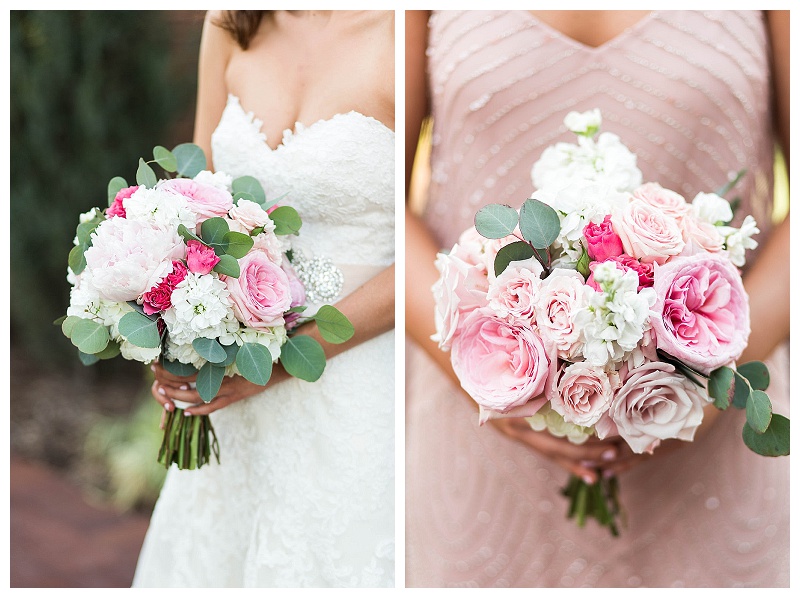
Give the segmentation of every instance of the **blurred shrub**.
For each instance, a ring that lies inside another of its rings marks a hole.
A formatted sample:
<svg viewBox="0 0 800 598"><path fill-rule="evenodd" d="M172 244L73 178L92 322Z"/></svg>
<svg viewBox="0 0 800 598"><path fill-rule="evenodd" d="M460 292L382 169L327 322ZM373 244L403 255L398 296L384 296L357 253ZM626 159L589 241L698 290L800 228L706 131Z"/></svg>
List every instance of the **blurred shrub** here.
<svg viewBox="0 0 800 598"><path fill-rule="evenodd" d="M10 27L11 155L11 335L14 346L53 365L77 362L76 351L51 322L63 314L68 304L69 286L65 279L67 254L71 248L78 215L94 206L106 208L106 184L116 174L133 181L139 156L149 156L155 144L167 145L188 139L174 140L174 124L193 112L196 77L196 58L200 27L190 37L177 35L169 23L175 13L152 11L11 11ZM182 53L192 55L192 67L186 68ZM187 39L183 47L175 48L175 39Z"/></svg>

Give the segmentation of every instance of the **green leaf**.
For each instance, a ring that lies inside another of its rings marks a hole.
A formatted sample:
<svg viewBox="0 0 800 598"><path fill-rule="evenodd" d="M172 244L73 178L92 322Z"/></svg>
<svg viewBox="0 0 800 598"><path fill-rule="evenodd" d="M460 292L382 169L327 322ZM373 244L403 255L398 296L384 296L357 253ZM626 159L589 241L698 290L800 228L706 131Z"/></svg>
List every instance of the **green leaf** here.
<svg viewBox="0 0 800 598"><path fill-rule="evenodd" d="M71 338L73 328L82 318L75 316L67 316L61 324L62 332L67 338Z"/></svg>
<svg viewBox="0 0 800 598"><path fill-rule="evenodd" d="M237 259L243 258L250 250L254 244L253 238L248 235L234 231L230 231L223 236L223 245L225 253Z"/></svg>
<svg viewBox="0 0 800 598"><path fill-rule="evenodd" d="M576 265L577 271L587 280L591 272L589 267L590 259L587 252L585 248L582 247L582 252L580 257Z"/></svg>
<svg viewBox="0 0 800 598"><path fill-rule="evenodd" d="M225 234L229 232L229 227L227 223L223 218L217 217L213 217L202 222L201 229L201 235L203 242L213 247L222 245Z"/></svg>
<svg viewBox="0 0 800 598"><path fill-rule="evenodd" d="M251 176L243 176L232 180L232 191L234 194L239 193L245 193L250 195L256 203L262 204L266 202L266 196L262 186L258 180Z"/></svg>
<svg viewBox="0 0 800 598"><path fill-rule="evenodd" d="M68 316L64 315L53 321L53 325L57 326L61 326L66 320Z"/></svg>
<svg viewBox="0 0 800 598"><path fill-rule="evenodd" d="M218 364L226 360L227 354L222 345L216 339L202 338L197 338L192 341L192 345L195 351L202 357L211 363Z"/></svg>
<svg viewBox="0 0 800 598"><path fill-rule="evenodd" d="M789 455L790 451L790 423L788 418L778 414L774 414L766 431L762 435L752 429L748 423L745 423L742 434L744 442L751 450L760 455L776 457Z"/></svg>
<svg viewBox="0 0 800 598"><path fill-rule="evenodd" d="M152 168L141 158L139 160L139 165L136 174L136 178L137 184L150 188L154 187L157 183L157 178Z"/></svg>
<svg viewBox="0 0 800 598"><path fill-rule="evenodd" d="M492 239L500 239L513 233L519 221L519 215L517 211L510 206L501 204L490 204L480 209L476 214L474 219L474 223L478 233L487 238Z"/></svg>
<svg viewBox="0 0 800 598"><path fill-rule="evenodd" d="M192 178L202 171L206 169L206 158L202 149L197 145L190 143L184 143L175 147L172 151L177 163L177 173L181 176Z"/></svg>
<svg viewBox="0 0 800 598"><path fill-rule="evenodd" d="M108 206L110 207L114 200L117 193L121 190L129 186L127 182L124 178L118 176L111 179L108 184L107 188L108 202Z"/></svg>
<svg viewBox="0 0 800 598"><path fill-rule="evenodd" d="M109 340L109 342L105 349L104 349L95 355L100 359L111 359L119 355L121 351L119 343L113 340Z"/></svg>
<svg viewBox="0 0 800 598"><path fill-rule="evenodd" d="M236 357L236 366L242 376L252 383L263 386L269 381L273 369L272 356L268 348L258 343L243 343Z"/></svg>
<svg viewBox="0 0 800 598"><path fill-rule="evenodd" d="M102 218L95 218L87 222L80 223L76 229L76 234L80 245L87 247L91 245L91 234L104 219Z"/></svg>
<svg viewBox="0 0 800 598"><path fill-rule="evenodd" d="M337 344L343 343L352 338L354 331L354 327L347 317L335 307L328 305L323 305L319 309L314 317L319 331L324 340L330 343Z"/></svg>
<svg viewBox="0 0 800 598"><path fill-rule="evenodd" d="M234 205L238 205L239 200L243 199L255 202L255 198L248 193L240 192L236 192L238 193L233 194L232 200Z"/></svg>
<svg viewBox="0 0 800 598"><path fill-rule="evenodd" d="M746 169L742 169L736 173L736 175L725 184L716 191L716 195L723 197L733 188L746 173Z"/></svg>
<svg viewBox="0 0 800 598"><path fill-rule="evenodd" d="M298 306L292 307L284 312L287 313L301 313L307 310L308 306L300 305Z"/></svg>
<svg viewBox="0 0 800 598"><path fill-rule="evenodd" d="M496 256L494 263L495 275L498 276L505 270L512 261L518 261L530 259L534 256L533 248L527 243L523 241L517 241L501 247Z"/></svg>
<svg viewBox="0 0 800 598"><path fill-rule="evenodd" d="M85 245L79 244L71 249L68 256L68 265L72 272L77 275L81 273L87 265L84 254L86 247Z"/></svg>
<svg viewBox="0 0 800 598"><path fill-rule="evenodd" d="M222 346L226 353L226 359L218 364L224 366L228 366L234 364L240 348L235 342L230 345L222 345Z"/></svg>
<svg viewBox="0 0 800 598"><path fill-rule="evenodd" d="M543 249L549 247L556 239L560 231L560 222L557 212L550 206L538 200L528 199L523 204L520 211L519 225L523 238L530 242L536 249Z"/></svg>
<svg viewBox="0 0 800 598"><path fill-rule="evenodd" d="M168 172L175 172L177 169L177 160L173 153L164 147L162 146L156 146L153 150L153 154L154 160L158 163L161 168Z"/></svg>
<svg viewBox="0 0 800 598"><path fill-rule="evenodd" d="M197 373L198 370L191 364L187 364L176 360L162 359L161 363L165 370L176 376L183 377L189 377Z"/></svg>
<svg viewBox="0 0 800 598"><path fill-rule="evenodd" d="M198 372L196 380L196 389L204 402L210 402L217 394L219 390L225 374L225 368L207 361Z"/></svg>
<svg viewBox="0 0 800 598"><path fill-rule="evenodd" d="M713 370L710 374L708 384L708 391L710 396L715 399L714 404L718 409L725 410L730 406L730 392L734 377L734 373L732 369L724 366Z"/></svg>
<svg viewBox="0 0 800 598"><path fill-rule="evenodd" d="M72 329L70 337L73 344L81 351L88 354L96 354L106 348L110 338L109 332L107 327L100 323L89 319L80 319L80 321L75 323Z"/></svg>
<svg viewBox="0 0 800 598"><path fill-rule="evenodd" d="M160 337L156 322L135 310L124 315L119 322L119 331L122 336L132 344L142 348L157 348L160 344Z"/></svg>
<svg viewBox="0 0 800 598"><path fill-rule="evenodd" d="M302 224L302 220L296 210L289 206L283 206L276 209L269 214L275 225L275 234L279 235L298 234Z"/></svg>
<svg viewBox="0 0 800 598"><path fill-rule="evenodd" d="M736 372L735 371L734 380L734 393L732 401L733 406L739 409L745 409L749 397L751 392L751 388L748 383L749 382Z"/></svg>
<svg viewBox="0 0 800 598"><path fill-rule="evenodd" d="M291 375L297 378L311 382L318 380L324 370L326 361L324 351L320 344L314 339L306 335L297 335L289 338L282 347L280 361L286 371Z"/></svg>
<svg viewBox="0 0 800 598"><path fill-rule="evenodd" d="M236 278L238 278L241 271L238 261L232 256L224 254L219 256L220 260L213 269L215 272Z"/></svg>
<svg viewBox="0 0 800 598"><path fill-rule="evenodd" d="M88 366L92 365L98 362L100 359L98 355L88 354L84 352L79 350L78 353L79 358L83 365Z"/></svg>
<svg viewBox="0 0 800 598"><path fill-rule="evenodd" d="M749 381L752 388L758 390L765 390L769 387L770 379L769 370L765 364L759 361L753 361L737 366L737 372Z"/></svg>
<svg viewBox="0 0 800 598"><path fill-rule="evenodd" d="M179 223L178 227L178 231L179 235L183 238L185 242L192 240L194 240L207 245L202 239L187 229L185 225Z"/></svg>
<svg viewBox="0 0 800 598"><path fill-rule="evenodd" d="M753 390L746 404L746 416L748 425L759 433L764 433L767 429L771 420L772 414L772 407L771 402L767 394L760 390Z"/></svg>

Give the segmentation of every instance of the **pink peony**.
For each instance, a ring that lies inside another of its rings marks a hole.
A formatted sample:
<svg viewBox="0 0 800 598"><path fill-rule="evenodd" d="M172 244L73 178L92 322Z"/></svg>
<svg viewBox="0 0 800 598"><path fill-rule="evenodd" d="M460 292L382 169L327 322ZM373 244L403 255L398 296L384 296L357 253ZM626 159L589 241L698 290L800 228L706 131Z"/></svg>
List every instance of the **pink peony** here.
<svg viewBox="0 0 800 598"><path fill-rule="evenodd" d="M460 332L453 340L451 359L454 370L464 389L483 409L505 413L530 401L543 393L550 369L551 360L540 337L530 327L511 324L495 315L487 307L471 311L463 321Z"/></svg>
<svg viewBox="0 0 800 598"><path fill-rule="evenodd" d="M654 272L652 263L643 263L626 254L622 254L606 261L613 262L618 269L624 272L628 270L632 270L636 272L639 278L639 285L637 291L641 291L644 288L652 287L654 283ZM603 262L592 262L589 266L591 274L585 283L598 292L603 292L594 279L594 270L597 265Z"/></svg>
<svg viewBox="0 0 800 598"><path fill-rule="evenodd" d="M584 284L582 276L574 270L555 268L547 279L542 282L536 306L536 320L539 333L543 338L554 344L559 356L564 359L572 359L581 353L583 345L579 328L575 324L575 316L585 305L583 288Z"/></svg>
<svg viewBox="0 0 800 598"><path fill-rule="evenodd" d="M633 191L633 196L641 200L655 208L665 215L675 219L680 225L691 209L691 204L687 203L684 197L676 192L662 187L658 183L650 182L642 185Z"/></svg>
<svg viewBox="0 0 800 598"><path fill-rule="evenodd" d="M212 248L198 241L192 239L187 242L187 255L186 259L189 270L194 273L204 275L210 273L220 260Z"/></svg>
<svg viewBox="0 0 800 598"><path fill-rule="evenodd" d="M165 310L172 306L171 299L172 292L177 285L186 277L187 267L180 261L176 260L172 262L172 271L157 285L151 289L142 296L142 304L143 310L146 314L151 315Z"/></svg>
<svg viewBox="0 0 800 598"><path fill-rule="evenodd" d="M618 256L623 253L622 241L619 236L613 229L610 215L606 215L604 219L601 223L594 223L590 222L583 230L583 235L586 240L587 246L587 252L591 260L601 262L613 257Z"/></svg>
<svg viewBox="0 0 800 598"><path fill-rule="evenodd" d="M654 262L662 264L672 257L678 255L683 251L685 243L683 239L681 227L675 217L665 214L659 209L641 199L634 199L621 212L613 214L612 219L615 231L619 234L625 253L646 263Z"/></svg>
<svg viewBox="0 0 800 598"><path fill-rule="evenodd" d="M106 217L119 217L126 218L126 211L123 204L123 200L132 196L140 187L138 186L132 186L120 190L116 194L111 206L106 211Z"/></svg>
<svg viewBox="0 0 800 598"><path fill-rule="evenodd" d="M657 301L652 309L651 322L656 334L658 348L705 374L720 366L735 362L746 347L750 331L748 296L745 292L739 271L721 254L698 254L694 256L677 258L662 266L656 267L654 288L657 294Z"/></svg>
<svg viewBox="0 0 800 598"><path fill-rule="evenodd" d="M264 253L251 251L239 261L241 272L238 278L222 276L228 288L236 317L246 325L256 329L264 329L284 324L283 313L291 307L292 299L290 283L285 272L268 258Z"/></svg>
<svg viewBox="0 0 800 598"><path fill-rule="evenodd" d="M160 182L157 188L185 197L189 203L189 207L196 216L198 224L207 219L214 217L225 217L233 206L232 197L230 193L224 189L207 184L199 183L189 179L177 178Z"/></svg>
<svg viewBox="0 0 800 598"><path fill-rule="evenodd" d="M609 408L618 379L615 372L612 380L603 368L592 366L585 362L578 362L563 365L548 386L547 393L551 408L561 415L565 421L577 425L587 427L594 425Z"/></svg>
<svg viewBox="0 0 800 598"><path fill-rule="evenodd" d="M640 367L623 373L622 385L616 393L609 410L595 425L595 430L600 438L616 435L622 436L635 453L651 452L663 440L670 439L693 440L695 431L702 422L704 405L709 401L704 390L676 371L673 365L659 362L648 362Z"/></svg>

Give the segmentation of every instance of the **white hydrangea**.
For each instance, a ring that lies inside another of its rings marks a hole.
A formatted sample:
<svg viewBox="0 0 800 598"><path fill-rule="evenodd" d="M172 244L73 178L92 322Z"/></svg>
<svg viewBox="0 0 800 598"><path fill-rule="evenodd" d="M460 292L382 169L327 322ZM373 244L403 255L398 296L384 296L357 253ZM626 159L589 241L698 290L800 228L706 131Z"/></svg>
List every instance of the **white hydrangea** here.
<svg viewBox="0 0 800 598"><path fill-rule="evenodd" d="M691 204L691 212L695 218L701 221L716 225L724 224L730 222L734 216L730 205L728 201L716 194L712 193L701 193L697 194Z"/></svg>
<svg viewBox="0 0 800 598"><path fill-rule="evenodd" d="M576 111L572 111L567 114L563 121L566 127L572 132L578 135L593 136L599 129L602 123L602 118L600 110L596 108L582 113Z"/></svg>
<svg viewBox="0 0 800 598"><path fill-rule="evenodd" d="M534 431L542 431L546 430L552 435L558 437L565 437L571 442L575 444L583 444L590 436L594 435L594 427L585 427L565 421L563 417L549 406L549 404L545 404L537 413L532 416L526 418L526 420Z"/></svg>
<svg viewBox="0 0 800 598"><path fill-rule="evenodd" d="M603 291L599 293L587 285L584 289L587 306L575 316L575 325L581 329L584 342L583 355L591 365L602 367L610 362L618 362L625 358L628 353L635 350L649 326L649 311L656 301L655 291L651 288L646 288L637 293L639 282L638 274L632 270L623 271L616 268L613 263L605 262L598 265L593 271L594 279Z"/></svg>
<svg viewBox="0 0 800 598"><path fill-rule="evenodd" d="M179 344L175 342L171 335L168 335L167 339L165 357L170 360L192 365L199 370L208 361L200 356L192 346L191 342Z"/></svg>
<svg viewBox="0 0 800 598"><path fill-rule="evenodd" d="M172 306L163 312L163 317L173 341L178 344L191 343L196 337L215 338L228 332L234 331L240 326L235 317L226 284L213 274L203 275L188 272L185 279L176 286L171 297Z"/></svg>
<svg viewBox="0 0 800 598"><path fill-rule="evenodd" d="M264 330L258 330L243 326L238 329L227 333L219 337L220 344L229 345L235 343L241 347L244 343L257 343L263 345L270 351L273 361L277 361L280 356L282 345L286 342L287 334L285 327L281 326L274 327Z"/></svg>
<svg viewBox="0 0 800 598"><path fill-rule="evenodd" d="M123 206L126 212L126 219L146 222L159 227L177 230L178 226L182 224L192 231L195 227L196 218L189 206L188 200L180 195L166 192L158 188L149 189L142 186L129 197L123 200Z"/></svg>
<svg viewBox="0 0 800 598"><path fill-rule="evenodd" d="M66 311L66 316L75 316L96 321L110 328L111 336L116 340L121 340L118 328L119 320L127 313L134 310L125 302L119 302L103 299L91 283L91 273L86 269L78 278L68 268L68 277L72 276L75 281L75 285L70 291L70 304Z"/></svg>
<svg viewBox="0 0 800 598"><path fill-rule="evenodd" d="M160 354L160 347L152 348L145 348L139 347L125 339L120 342L120 352L123 358L130 360L137 361L146 364L150 363L158 358Z"/></svg>
<svg viewBox="0 0 800 598"><path fill-rule="evenodd" d="M231 192L232 180L232 176L223 171L213 172L206 170L202 170L192 179L198 183L215 187L226 191Z"/></svg>
<svg viewBox="0 0 800 598"><path fill-rule="evenodd" d="M745 255L745 251L749 249L754 249L759 245L752 237L760 232L755 220L751 215L747 215L739 229L727 226L721 226L717 228L725 239L725 248L732 263L736 266L742 268L745 264L746 260Z"/></svg>

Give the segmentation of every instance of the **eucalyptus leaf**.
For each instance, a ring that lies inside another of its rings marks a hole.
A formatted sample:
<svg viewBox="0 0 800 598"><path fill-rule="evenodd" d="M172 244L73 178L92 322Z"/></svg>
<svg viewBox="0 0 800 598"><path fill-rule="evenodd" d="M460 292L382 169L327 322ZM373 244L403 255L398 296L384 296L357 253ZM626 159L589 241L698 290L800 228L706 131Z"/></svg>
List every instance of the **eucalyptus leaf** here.
<svg viewBox="0 0 800 598"><path fill-rule="evenodd" d="M126 180L122 177L117 176L112 178L109 182L107 188L108 204L109 208L112 204L118 192L128 187L129 186Z"/></svg>
<svg viewBox="0 0 800 598"><path fill-rule="evenodd" d="M221 274L237 278L239 277L241 270L238 261L232 256L225 254L219 256L220 260L212 270Z"/></svg>
<svg viewBox="0 0 800 598"><path fill-rule="evenodd" d="M157 323L146 316L136 311L132 311L124 315L120 320L118 325L120 334L132 344L142 348L158 348L160 344L160 338Z"/></svg>
<svg viewBox="0 0 800 598"><path fill-rule="evenodd" d="M772 407L771 402L767 394L760 390L753 390L746 404L746 416L748 425L759 433L764 433L768 428L772 415Z"/></svg>
<svg viewBox="0 0 800 598"><path fill-rule="evenodd" d="M95 355L100 359L111 359L119 355L121 351L120 344L113 340L109 340L108 344L105 349L104 349Z"/></svg>
<svg viewBox="0 0 800 598"><path fill-rule="evenodd" d="M560 222L557 212L550 206L538 200L528 198L523 204L520 210L519 223L520 231L524 239L528 241L537 249L544 249L550 246L556 239L560 231Z"/></svg>
<svg viewBox="0 0 800 598"><path fill-rule="evenodd" d="M90 246L90 235L97 227L100 221L94 220L90 221L81 223L76 227L76 235L78 239L79 245L86 247Z"/></svg>
<svg viewBox="0 0 800 598"><path fill-rule="evenodd" d="M496 256L494 263L495 275L498 276L506 269L511 262L525 260L532 258L534 254L533 248L527 243L523 241L517 241L501 247Z"/></svg>
<svg viewBox="0 0 800 598"><path fill-rule="evenodd" d="M211 401L217 394L219 390L225 374L225 368L210 362L206 362L197 373L196 384L196 389L203 401L207 403Z"/></svg>
<svg viewBox="0 0 800 598"><path fill-rule="evenodd" d="M173 153L164 147L162 146L156 146L153 150L153 154L154 160L158 163L161 168L168 172L175 172L177 169L177 160Z"/></svg>
<svg viewBox="0 0 800 598"><path fill-rule="evenodd" d="M204 220L201 226L201 236L203 241L207 244L215 248L223 244L225 234L229 232L229 227L227 223L223 218L218 217L214 217Z"/></svg>
<svg viewBox="0 0 800 598"><path fill-rule="evenodd" d="M236 366L242 376L252 383L262 386L266 385L270 378L273 367L272 356L268 348L258 343L243 343L238 352L236 359Z"/></svg>
<svg viewBox="0 0 800 598"><path fill-rule="evenodd" d="M238 202L243 199L246 200L256 202L254 197L248 193L240 192L236 192L238 193L233 194L232 201L233 199L233 204L238 206Z"/></svg>
<svg viewBox="0 0 800 598"><path fill-rule="evenodd" d="M234 194L239 193L245 193L250 195L256 203L262 204L266 202L266 196L262 186L258 180L251 176L244 176L236 178L232 182L232 190Z"/></svg>
<svg viewBox="0 0 800 598"><path fill-rule="evenodd" d="M264 227L263 226L261 227L257 227L253 229L250 233L250 237L255 237L262 233L264 231Z"/></svg>
<svg viewBox="0 0 800 598"><path fill-rule="evenodd" d="M155 186L158 180L152 168L141 158L139 160L139 165L136 174L136 180L138 184L148 188L156 187Z"/></svg>
<svg viewBox="0 0 800 598"><path fill-rule="evenodd" d="M753 389L760 390L766 390L770 382L770 376L769 371L766 365L759 361L753 361L737 366L738 373L747 379Z"/></svg>
<svg viewBox="0 0 800 598"><path fill-rule="evenodd" d="M766 431L762 435L756 431L747 423L745 423L742 434L746 446L759 455L776 457L777 456L785 456L790 454L790 423L788 418L778 414L774 414Z"/></svg>
<svg viewBox="0 0 800 598"><path fill-rule="evenodd" d="M75 316L67 316L61 324L62 332L67 338L71 337L74 327L82 318Z"/></svg>
<svg viewBox="0 0 800 598"><path fill-rule="evenodd" d="M189 240L194 240L207 245L202 239L190 231L188 229L185 225L179 224L177 229L179 234L187 244Z"/></svg>
<svg viewBox="0 0 800 598"><path fill-rule="evenodd" d="M513 233L519 221L519 215L517 211L510 206L501 204L490 204L480 209L476 214L474 219L474 223L478 233L487 238L492 239L500 239Z"/></svg>
<svg viewBox="0 0 800 598"><path fill-rule="evenodd" d="M225 253L237 259L243 258L250 250L254 244L253 238L249 235L234 231L228 231L223 237L223 245Z"/></svg>
<svg viewBox="0 0 800 598"><path fill-rule="evenodd" d="M266 200L262 205L262 207L265 211L268 210L279 203L282 199L288 195L288 192L287 192L271 200Z"/></svg>
<svg viewBox="0 0 800 598"><path fill-rule="evenodd" d="M291 375L300 379L311 382L317 381L324 371L326 361L324 351L320 344L314 339L306 335L298 335L288 338L282 347L280 361L286 371Z"/></svg>
<svg viewBox="0 0 800 598"><path fill-rule="evenodd" d="M222 346L226 353L226 357L224 361L220 362L219 365L227 367L235 363L240 347L235 342L230 345L222 345Z"/></svg>
<svg viewBox="0 0 800 598"><path fill-rule="evenodd" d="M88 366L92 365L98 362L100 359L99 355L89 354L79 350L78 355L80 360L83 365Z"/></svg>
<svg viewBox="0 0 800 598"><path fill-rule="evenodd" d="M162 359L161 363L165 370L175 376L184 377L189 377L194 375L199 371L191 364L187 364L176 360Z"/></svg>
<svg viewBox="0 0 800 598"><path fill-rule="evenodd" d="M708 384L708 390L709 394L714 400L714 405L721 410L727 409L730 405L730 391L733 383L734 373L732 369L724 366L713 370L710 374Z"/></svg>
<svg viewBox="0 0 800 598"><path fill-rule="evenodd" d="M192 341L192 346L199 355L211 363L218 364L226 360L227 354L222 345L215 339L204 338L197 338Z"/></svg>
<svg viewBox="0 0 800 598"><path fill-rule="evenodd" d="M81 351L88 354L96 354L106 348L110 338L108 328L102 324L93 320L85 319L82 319L73 326L70 337L73 344Z"/></svg>
<svg viewBox="0 0 800 598"><path fill-rule="evenodd" d="M273 221L275 225L274 234L279 235L298 234L302 224L302 220L296 210L289 206L281 206L272 211L269 216Z"/></svg>
<svg viewBox="0 0 800 598"><path fill-rule="evenodd" d="M588 254L585 248L582 248L582 252L580 257L576 265L576 269L586 280L590 275L590 259Z"/></svg>
<svg viewBox="0 0 800 598"><path fill-rule="evenodd" d="M57 326L61 326L68 316L64 315L53 321L53 325Z"/></svg>
<svg viewBox="0 0 800 598"><path fill-rule="evenodd" d="M154 321L158 320L158 314L149 315L144 312L143 306L139 304L135 301L127 301L126 303L134 310L144 316Z"/></svg>
<svg viewBox="0 0 800 598"><path fill-rule="evenodd" d="M87 264L84 254L86 246L82 244L79 244L71 249L68 256L68 265L72 272L77 275L82 273Z"/></svg>
<svg viewBox="0 0 800 598"><path fill-rule="evenodd" d="M733 406L739 409L745 409L747 402L751 392L751 388L747 380L742 377L738 372L735 372L734 377L734 392L732 402Z"/></svg>
<svg viewBox="0 0 800 598"><path fill-rule="evenodd" d="M314 317L316 323L319 331L324 340L333 344L340 344L349 340L354 335L354 327L347 317L335 307L328 305L323 305L319 309Z"/></svg>
<svg viewBox="0 0 800 598"><path fill-rule="evenodd" d="M184 143L173 148L172 152L176 160L177 166L177 173L181 176L192 178L202 171L206 169L206 158L202 149L197 145L190 143Z"/></svg>

